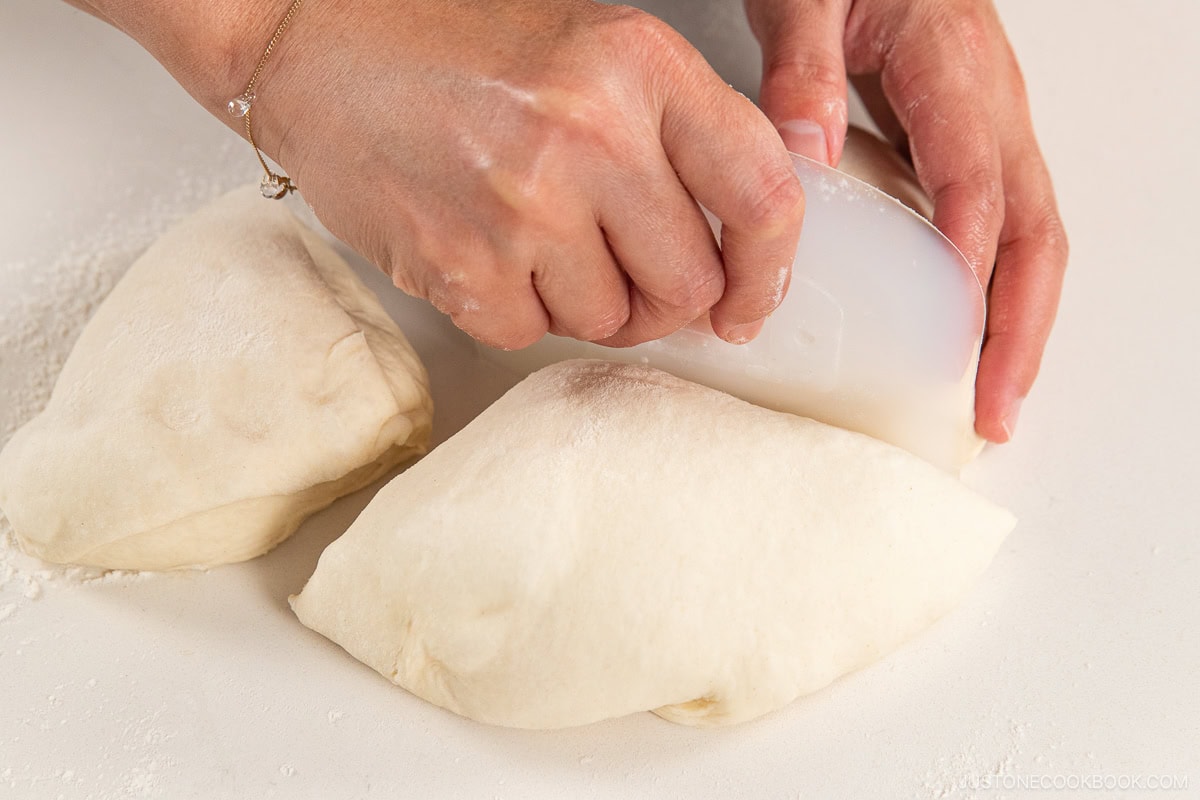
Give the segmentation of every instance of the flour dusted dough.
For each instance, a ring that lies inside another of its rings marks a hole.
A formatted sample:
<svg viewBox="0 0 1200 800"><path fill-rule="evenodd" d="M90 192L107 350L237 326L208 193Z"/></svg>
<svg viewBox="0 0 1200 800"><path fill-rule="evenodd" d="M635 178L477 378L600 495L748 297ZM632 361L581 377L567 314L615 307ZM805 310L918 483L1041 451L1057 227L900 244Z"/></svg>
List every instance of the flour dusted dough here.
<svg viewBox="0 0 1200 800"><path fill-rule="evenodd" d="M485 723L554 729L650 709L673 721L696 725L736 723L768 712L888 653L950 609L985 568L1015 519L937 469L894 446L803 418L763 409L647 367L573 360L545 368L526 379L455 436L382 490L344 536L329 546L293 607L303 624L327 636L380 673L428 701Z"/></svg>
<svg viewBox="0 0 1200 800"><path fill-rule="evenodd" d="M0 503L25 551L47 560L114 568L161 569L241 561L261 554L291 534L306 516L374 480L395 464L424 451L432 418L425 370L398 328L335 252L278 203L265 201L250 187L230 194L169 230L129 270L86 327L65 364L46 410L15 435L0 455Z"/></svg>

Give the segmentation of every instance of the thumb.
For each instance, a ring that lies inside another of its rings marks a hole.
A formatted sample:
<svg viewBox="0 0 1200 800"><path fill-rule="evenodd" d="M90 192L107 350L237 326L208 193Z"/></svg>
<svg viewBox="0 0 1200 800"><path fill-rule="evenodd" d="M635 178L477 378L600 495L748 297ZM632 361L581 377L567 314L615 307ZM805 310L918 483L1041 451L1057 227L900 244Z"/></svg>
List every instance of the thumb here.
<svg viewBox="0 0 1200 800"><path fill-rule="evenodd" d="M784 4L776 0L746 0L747 15L763 52L763 77L760 96L762 110L776 127L789 150L833 166L840 160L847 128L847 80L843 47L848 0L833 0Z"/></svg>

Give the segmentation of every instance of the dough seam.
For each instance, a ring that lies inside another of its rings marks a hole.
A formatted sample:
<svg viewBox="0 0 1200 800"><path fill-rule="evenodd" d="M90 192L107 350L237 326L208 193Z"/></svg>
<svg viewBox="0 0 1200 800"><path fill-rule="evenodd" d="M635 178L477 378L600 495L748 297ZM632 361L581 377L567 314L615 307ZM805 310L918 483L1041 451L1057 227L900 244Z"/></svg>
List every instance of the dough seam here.
<svg viewBox="0 0 1200 800"><path fill-rule="evenodd" d="M279 537L273 537L263 546L247 548L236 560L244 561L269 552L292 535L308 516L330 506L341 497L359 490L376 480L390 469L410 461L421 454L422 448L408 446L393 445L397 458L392 461L387 450L374 460L341 478L313 484L295 492L283 492L244 498L177 518L150 529L104 543L77 555L81 562L114 569L122 569L121 560L117 559L106 565L104 556L95 555L136 546L141 538L152 539L167 529L200 524L206 518L218 519L241 508L276 499L294 501L299 497L306 501L320 499L322 489L337 486L339 491L336 495L320 503L304 502L290 514L287 524L278 528ZM160 566L141 569L172 569L205 568L204 564L167 564L163 562ZM22 541L23 547L32 553L36 551L36 544Z"/></svg>

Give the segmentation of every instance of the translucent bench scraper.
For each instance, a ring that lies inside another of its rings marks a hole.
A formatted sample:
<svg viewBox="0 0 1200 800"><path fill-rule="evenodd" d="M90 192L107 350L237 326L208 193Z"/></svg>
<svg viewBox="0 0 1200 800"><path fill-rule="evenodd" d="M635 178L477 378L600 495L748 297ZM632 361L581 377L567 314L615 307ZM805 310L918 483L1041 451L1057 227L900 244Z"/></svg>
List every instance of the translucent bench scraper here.
<svg viewBox="0 0 1200 800"><path fill-rule="evenodd" d="M504 352L480 346L483 357L526 374L555 361L581 357L645 363L765 407L803 415L896 444L944 468L955 470L975 456L983 442L974 433L974 381L985 316L983 290L962 253L927 221L885 193L849 175L798 155L792 158L806 194L805 218L789 292L754 342L736 347L716 338L704 319L664 339L630 348L610 348L551 335L521 352Z"/></svg>

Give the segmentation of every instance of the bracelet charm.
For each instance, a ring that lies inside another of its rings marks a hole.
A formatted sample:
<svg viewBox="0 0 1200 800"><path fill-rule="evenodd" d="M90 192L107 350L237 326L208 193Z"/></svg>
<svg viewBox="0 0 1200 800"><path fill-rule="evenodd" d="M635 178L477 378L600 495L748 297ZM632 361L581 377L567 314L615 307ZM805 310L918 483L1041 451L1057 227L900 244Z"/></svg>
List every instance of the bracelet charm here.
<svg viewBox="0 0 1200 800"><path fill-rule="evenodd" d="M256 85L267 62L279 40L297 12L303 0L293 0L287 12L278 25L242 94L227 103L226 108L232 117L243 119L246 135L265 174L260 183L260 191L263 197L270 199L281 199L291 192L296 191L297 187L287 176L279 174L271 170L253 137L251 109L256 97Z"/></svg>
<svg viewBox="0 0 1200 800"><path fill-rule="evenodd" d="M227 109L230 115L236 118L242 118L248 113L255 98L253 92L242 95L230 101L227 105Z"/></svg>

